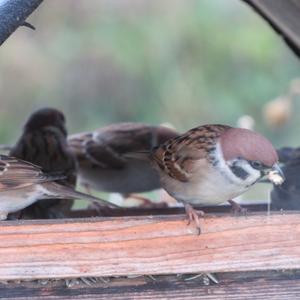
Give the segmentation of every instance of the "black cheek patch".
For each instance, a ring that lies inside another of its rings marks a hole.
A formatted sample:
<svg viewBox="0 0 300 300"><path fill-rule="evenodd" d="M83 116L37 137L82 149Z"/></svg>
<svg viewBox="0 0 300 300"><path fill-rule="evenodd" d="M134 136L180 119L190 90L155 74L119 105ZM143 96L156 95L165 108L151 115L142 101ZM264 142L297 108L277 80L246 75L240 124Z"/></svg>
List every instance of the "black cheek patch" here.
<svg viewBox="0 0 300 300"><path fill-rule="evenodd" d="M230 167L231 170L235 175L236 176L241 179L244 180L249 176L249 173L242 168L238 166L234 165Z"/></svg>

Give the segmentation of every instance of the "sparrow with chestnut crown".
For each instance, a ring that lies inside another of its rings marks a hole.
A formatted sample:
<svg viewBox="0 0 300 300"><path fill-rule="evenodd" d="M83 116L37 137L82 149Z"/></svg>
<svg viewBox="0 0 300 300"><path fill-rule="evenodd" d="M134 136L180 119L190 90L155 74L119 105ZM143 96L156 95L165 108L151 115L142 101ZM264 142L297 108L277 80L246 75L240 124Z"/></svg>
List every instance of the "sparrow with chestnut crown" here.
<svg viewBox="0 0 300 300"><path fill-rule="evenodd" d="M276 151L270 142L260 134L246 129L232 127L224 125L204 125L195 128L156 147L147 154L154 164L159 173L162 186L168 193L178 201L184 204L189 221L194 221L200 231L199 211L193 209L192 205L217 205L227 201L235 205L232 199L245 192L265 175L276 184L281 184L284 180L284 176L277 163L278 159ZM142 153L136 153L138 157Z"/></svg>

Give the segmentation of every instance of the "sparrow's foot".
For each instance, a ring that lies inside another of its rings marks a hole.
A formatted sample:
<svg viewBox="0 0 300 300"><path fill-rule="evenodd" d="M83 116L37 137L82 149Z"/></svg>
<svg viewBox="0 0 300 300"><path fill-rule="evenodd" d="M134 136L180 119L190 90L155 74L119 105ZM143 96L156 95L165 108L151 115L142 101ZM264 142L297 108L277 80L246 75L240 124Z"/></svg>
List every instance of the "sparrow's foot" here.
<svg viewBox="0 0 300 300"><path fill-rule="evenodd" d="M92 195L92 193L90 185L86 183L83 183L82 185L88 195Z"/></svg>
<svg viewBox="0 0 300 300"><path fill-rule="evenodd" d="M99 216L107 216L111 215L111 208L107 206L108 207L105 207L98 202L97 201L93 201L88 207L88 209L95 210Z"/></svg>
<svg viewBox="0 0 300 300"><path fill-rule="evenodd" d="M184 204L185 209L187 217L188 217L188 224L186 225L190 225L193 221L194 222L198 230L198 235L202 234L201 233L200 218L201 217L203 217L205 213L204 212L200 210L196 210L189 204Z"/></svg>
<svg viewBox="0 0 300 300"><path fill-rule="evenodd" d="M232 200L228 200L228 201L231 205L231 209L232 213L237 214L246 215L247 211L247 209L242 207L243 206L241 206L236 202Z"/></svg>
<svg viewBox="0 0 300 300"><path fill-rule="evenodd" d="M105 216L110 213L110 209L108 206L107 208L102 205L98 202L97 201L93 201L88 207L88 209L95 210L99 216ZM89 184L85 183L82 184L87 194L93 196L92 190Z"/></svg>

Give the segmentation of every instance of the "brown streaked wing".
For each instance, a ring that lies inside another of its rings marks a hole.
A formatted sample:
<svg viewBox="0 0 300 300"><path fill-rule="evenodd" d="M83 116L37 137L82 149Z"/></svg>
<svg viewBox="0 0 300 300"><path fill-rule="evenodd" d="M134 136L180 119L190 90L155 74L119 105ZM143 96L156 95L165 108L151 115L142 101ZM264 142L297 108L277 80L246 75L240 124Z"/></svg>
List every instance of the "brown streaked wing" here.
<svg viewBox="0 0 300 300"><path fill-rule="evenodd" d="M28 162L23 161L15 158L4 155L0 155L0 192L3 191L20 188L44 182L53 180L56 178L42 172L40 167L37 166Z"/></svg>
<svg viewBox="0 0 300 300"><path fill-rule="evenodd" d="M177 180L184 182L188 181L189 177L192 175L193 171L194 162L202 159L206 159L209 151L215 147L215 141L221 134L223 132L231 127L224 125L204 125L192 129L182 135L168 141L159 147L152 153L152 157L159 167L171 177Z"/></svg>
<svg viewBox="0 0 300 300"><path fill-rule="evenodd" d="M91 140L92 140L92 132L84 132L82 133L74 134L69 136L68 139L68 145L72 153L75 155L76 159L80 161L81 160L85 159L85 143Z"/></svg>
<svg viewBox="0 0 300 300"><path fill-rule="evenodd" d="M126 166L127 160L123 155L130 152L136 152L146 150L150 150L151 148L153 136L153 127L142 123L120 123L114 124L99 129L91 134L87 137L85 137L84 146L84 155L85 163L90 163L98 166L104 168L120 169ZM70 146L75 145L75 141L72 136L69 140ZM83 163L78 156L80 152L76 151L75 154L79 160L80 163ZM76 150L75 146L71 147Z"/></svg>
<svg viewBox="0 0 300 300"><path fill-rule="evenodd" d="M125 167L127 162L126 154L142 151L150 151L155 146L179 135L176 131L162 126L153 126L142 123L129 123L118 123L109 125L92 132L71 135L68 139L69 146L81 165L95 165L101 168L119 169Z"/></svg>

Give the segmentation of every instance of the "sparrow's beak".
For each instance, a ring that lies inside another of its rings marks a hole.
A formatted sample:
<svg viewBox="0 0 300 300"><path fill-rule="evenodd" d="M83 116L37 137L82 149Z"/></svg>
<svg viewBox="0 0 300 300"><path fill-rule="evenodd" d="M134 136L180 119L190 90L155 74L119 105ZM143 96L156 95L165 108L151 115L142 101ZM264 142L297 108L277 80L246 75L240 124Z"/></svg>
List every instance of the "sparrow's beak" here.
<svg viewBox="0 0 300 300"><path fill-rule="evenodd" d="M270 181L276 185L280 185L285 181L285 177L281 169L277 163L273 165L273 166L270 170L267 176Z"/></svg>

